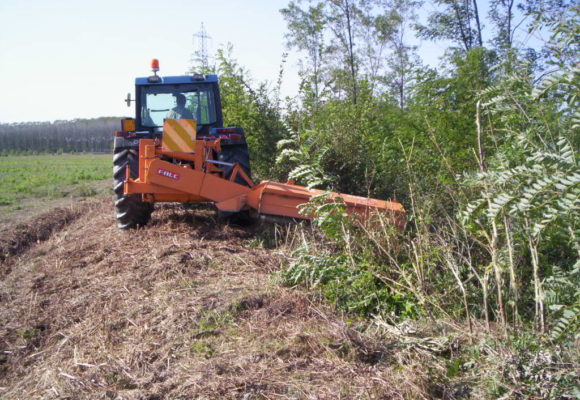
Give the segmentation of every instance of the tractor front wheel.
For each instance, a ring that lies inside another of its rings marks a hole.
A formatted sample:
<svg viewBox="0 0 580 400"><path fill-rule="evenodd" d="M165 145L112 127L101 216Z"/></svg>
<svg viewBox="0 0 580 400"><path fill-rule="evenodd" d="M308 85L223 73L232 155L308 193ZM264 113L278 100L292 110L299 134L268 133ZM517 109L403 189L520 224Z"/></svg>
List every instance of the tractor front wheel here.
<svg viewBox="0 0 580 400"><path fill-rule="evenodd" d="M113 158L113 175L114 181L113 185L117 224L119 229L130 229L145 225L149 222L153 208L152 203L143 202L139 195L132 195L128 196L124 194L124 182L126 174L126 169L129 168L130 173L130 177L134 179L138 177L138 151L135 149L126 149L115 150Z"/></svg>

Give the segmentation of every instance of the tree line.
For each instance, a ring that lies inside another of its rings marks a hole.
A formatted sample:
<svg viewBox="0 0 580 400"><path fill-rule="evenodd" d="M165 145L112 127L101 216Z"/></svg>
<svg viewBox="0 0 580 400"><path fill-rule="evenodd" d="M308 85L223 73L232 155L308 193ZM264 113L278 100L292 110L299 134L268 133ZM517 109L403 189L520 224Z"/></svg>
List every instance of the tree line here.
<svg viewBox="0 0 580 400"><path fill-rule="evenodd" d="M112 140L114 132L120 128L120 118L107 117L92 119L79 119L67 121L43 122L35 122L0 124L0 154L21 154L46 152L50 153L73 152L110 152L112 147Z"/></svg>

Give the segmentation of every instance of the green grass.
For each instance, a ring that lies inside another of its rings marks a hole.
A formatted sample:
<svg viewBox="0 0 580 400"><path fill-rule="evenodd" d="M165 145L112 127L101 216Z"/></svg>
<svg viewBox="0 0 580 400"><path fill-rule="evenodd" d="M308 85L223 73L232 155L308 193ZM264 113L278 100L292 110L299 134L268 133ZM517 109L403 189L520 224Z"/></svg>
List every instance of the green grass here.
<svg viewBox="0 0 580 400"><path fill-rule="evenodd" d="M56 155L4 156L0 157L0 206L16 206L22 199L33 198L62 198L70 195L77 196L88 196L93 195L97 192L89 183L110 178L112 173L112 160L110 154L61 154Z"/></svg>

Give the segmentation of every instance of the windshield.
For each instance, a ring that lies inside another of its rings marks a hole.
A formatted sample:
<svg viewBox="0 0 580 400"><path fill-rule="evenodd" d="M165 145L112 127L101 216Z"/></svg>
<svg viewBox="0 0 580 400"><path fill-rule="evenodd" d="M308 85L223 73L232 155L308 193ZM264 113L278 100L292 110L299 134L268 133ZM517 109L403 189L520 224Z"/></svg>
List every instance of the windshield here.
<svg viewBox="0 0 580 400"><path fill-rule="evenodd" d="M164 119L168 118L177 119L192 119L196 120L198 125L208 125L216 122L215 101L211 85L196 85L192 84L188 85L181 84L179 85L147 86L143 87L141 94L141 118L143 126L152 127L159 127L163 126Z"/></svg>

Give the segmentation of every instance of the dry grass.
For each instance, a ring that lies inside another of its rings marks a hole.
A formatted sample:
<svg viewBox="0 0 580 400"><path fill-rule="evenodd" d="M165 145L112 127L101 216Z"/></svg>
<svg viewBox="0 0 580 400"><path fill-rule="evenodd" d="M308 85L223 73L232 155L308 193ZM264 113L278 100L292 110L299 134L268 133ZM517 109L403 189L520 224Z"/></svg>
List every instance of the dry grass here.
<svg viewBox="0 0 580 400"><path fill-rule="evenodd" d="M47 239L51 236L53 232L63 229L67 225L75 220L87 210L86 205L80 206L72 205L65 208L55 208L41 215L26 222L17 224L15 227L6 230L0 233L0 260L5 267L10 265L12 256L18 255L23 253L31 246ZM0 270L0 276L10 272L6 267Z"/></svg>
<svg viewBox="0 0 580 400"><path fill-rule="evenodd" d="M272 274L285 259L284 248L268 249L253 246L262 228L244 228L218 224L209 211L186 211L179 207L165 206L155 212L153 222L144 229L126 233L115 229L110 200L102 199L74 212L76 220L63 218L71 224L60 223L49 230L53 234L31 248L20 246L10 258L11 271L0 280L0 399L394 399L447 398L444 387L433 383L432 376L442 371L430 371L417 357L417 346L402 346L396 337L374 332L360 333L326 305L314 301L298 290L278 287L272 279ZM426 350L421 356L426 361L433 351ZM55 213L44 216L45 220L55 220Z"/></svg>

